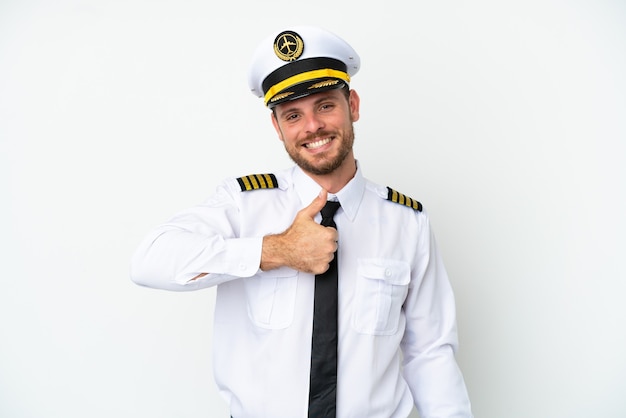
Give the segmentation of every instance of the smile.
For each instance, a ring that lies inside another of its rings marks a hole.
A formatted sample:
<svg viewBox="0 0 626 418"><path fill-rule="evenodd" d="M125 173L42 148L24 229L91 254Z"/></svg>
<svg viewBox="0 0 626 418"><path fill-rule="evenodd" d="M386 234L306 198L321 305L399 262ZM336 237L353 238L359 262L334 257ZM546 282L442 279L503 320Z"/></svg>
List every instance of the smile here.
<svg viewBox="0 0 626 418"><path fill-rule="evenodd" d="M306 148L311 149L316 149L321 147L331 142L332 138L328 137L330 138L321 139L317 141L305 144L304 145Z"/></svg>

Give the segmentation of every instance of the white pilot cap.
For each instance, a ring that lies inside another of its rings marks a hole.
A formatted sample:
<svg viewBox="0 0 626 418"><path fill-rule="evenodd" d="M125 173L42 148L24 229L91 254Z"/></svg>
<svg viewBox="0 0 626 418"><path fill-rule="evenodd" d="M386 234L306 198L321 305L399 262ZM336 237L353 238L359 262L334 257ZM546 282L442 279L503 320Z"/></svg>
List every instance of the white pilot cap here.
<svg viewBox="0 0 626 418"><path fill-rule="evenodd" d="M345 41L333 33L317 27L307 26L296 26L285 30L273 33L260 43L253 56L248 75L249 88L255 96L264 98L264 103L271 108L280 103L299 98L315 93L348 85L351 77L357 73L360 67L360 58L354 49Z"/></svg>

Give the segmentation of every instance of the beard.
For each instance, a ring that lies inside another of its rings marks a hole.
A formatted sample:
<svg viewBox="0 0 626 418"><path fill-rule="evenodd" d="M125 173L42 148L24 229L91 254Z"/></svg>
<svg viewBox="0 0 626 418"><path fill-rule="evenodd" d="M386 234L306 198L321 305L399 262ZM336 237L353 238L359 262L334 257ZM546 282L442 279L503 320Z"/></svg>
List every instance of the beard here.
<svg viewBox="0 0 626 418"><path fill-rule="evenodd" d="M290 158L304 171L316 175L326 175L332 173L341 166L350 152L353 146L355 136L353 126L351 123L342 136L335 135L333 141L337 140L341 141L337 154L333 157L329 156L324 153L313 155L311 161L299 153L299 148L295 147L291 148L286 145L284 146ZM315 135L310 136L307 140L312 140L316 137L332 136L330 132L319 132Z"/></svg>

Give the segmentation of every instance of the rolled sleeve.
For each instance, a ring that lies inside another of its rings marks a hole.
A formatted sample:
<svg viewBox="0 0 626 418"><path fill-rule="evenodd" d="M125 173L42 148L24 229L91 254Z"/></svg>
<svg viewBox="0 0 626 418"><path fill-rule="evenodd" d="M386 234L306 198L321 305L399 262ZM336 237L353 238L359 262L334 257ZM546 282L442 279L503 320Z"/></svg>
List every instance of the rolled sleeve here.
<svg viewBox="0 0 626 418"><path fill-rule="evenodd" d="M167 290L184 291L210 287L232 279L252 276L259 271L263 237L239 237L240 226L239 213L234 198L227 188L223 187L205 203L178 213L167 222L159 226L146 236L132 256L130 270L131 280L142 286Z"/></svg>

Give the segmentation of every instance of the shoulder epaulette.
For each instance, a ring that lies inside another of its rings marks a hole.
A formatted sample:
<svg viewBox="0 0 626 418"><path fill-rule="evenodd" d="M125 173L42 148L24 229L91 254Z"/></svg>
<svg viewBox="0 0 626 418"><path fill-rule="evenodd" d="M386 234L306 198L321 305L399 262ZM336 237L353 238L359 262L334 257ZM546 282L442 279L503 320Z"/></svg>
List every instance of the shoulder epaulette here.
<svg viewBox="0 0 626 418"><path fill-rule="evenodd" d="M411 208L417 211L422 211L422 204L416 200L411 198L388 187L387 188L388 192L387 199L392 202L400 204Z"/></svg>
<svg viewBox="0 0 626 418"><path fill-rule="evenodd" d="M278 183L276 178L274 174L255 174L236 178L239 184L242 192L255 190L260 189L270 189L278 187Z"/></svg>

